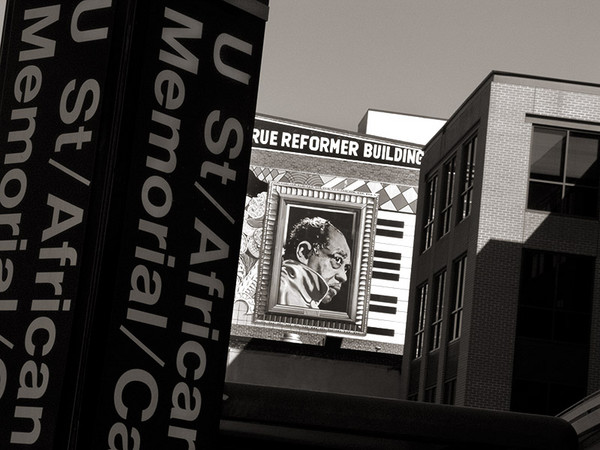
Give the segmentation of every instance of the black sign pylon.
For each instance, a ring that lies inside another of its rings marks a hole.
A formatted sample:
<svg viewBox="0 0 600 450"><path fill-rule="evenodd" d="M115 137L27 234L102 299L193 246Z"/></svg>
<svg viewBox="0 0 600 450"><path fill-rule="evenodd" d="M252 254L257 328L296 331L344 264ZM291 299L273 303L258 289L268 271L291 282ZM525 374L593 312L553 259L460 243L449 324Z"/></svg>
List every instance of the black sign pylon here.
<svg viewBox="0 0 600 450"><path fill-rule="evenodd" d="M8 1L2 45L0 126L0 380L0 447L37 449L212 448L217 438L239 246L267 5L256 0L56 1Z"/></svg>

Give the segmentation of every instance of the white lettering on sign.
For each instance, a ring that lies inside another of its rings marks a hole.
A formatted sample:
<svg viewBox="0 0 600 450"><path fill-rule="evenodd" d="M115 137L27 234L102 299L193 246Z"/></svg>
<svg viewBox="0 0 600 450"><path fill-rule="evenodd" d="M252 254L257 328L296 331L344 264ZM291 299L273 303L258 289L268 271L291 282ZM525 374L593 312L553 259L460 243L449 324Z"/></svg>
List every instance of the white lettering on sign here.
<svg viewBox="0 0 600 450"><path fill-rule="evenodd" d="M60 5L54 5L38 8L25 10L24 15L24 20L28 21L38 19L35 23L24 29L21 35L21 41L35 47L31 49L21 50L19 54L19 62L54 57L56 42L48 38L36 35L36 33L51 25L59 20L60 12Z"/></svg>
<svg viewBox="0 0 600 450"><path fill-rule="evenodd" d="M228 48L232 48L250 56L252 55L252 45L249 43L229 34L223 33L218 36L215 43L213 57L216 69L224 76L241 83L248 85L250 81L250 75L224 62L221 56L224 51Z"/></svg>
<svg viewBox="0 0 600 450"><path fill-rule="evenodd" d="M22 428L10 432L10 443L28 445L34 444L38 439L41 432L43 407L36 404L35 400L41 399L45 393L50 376L48 367L43 363L39 364L35 361L51 352L56 333L53 322L48 318L39 317L31 322L26 333L24 345L28 355L36 359L29 359L22 365L19 376L19 387L13 415ZM60 4L38 8L25 10L24 21L35 21L21 32L21 43L28 44L19 54L19 61L33 61L38 59L54 57L56 41L35 34L59 20ZM7 167L27 163L33 151L33 137L36 127L37 106L29 106L11 110L11 121L16 126L8 132L8 144L4 149L4 163ZM25 171L18 167L12 167L0 179L0 205L9 210L17 209L25 197L27 190L27 176ZM42 72L35 64L22 67L15 79L13 92L16 102L26 105L34 101L41 90L43 78ZM0 215L0 232L9 231L10 239L2 240L0 246L1 253L8 253L25 250L27 246L27 239L20 239L22 212L10 212ZM15 272L15 266L9 256L0 260L0 292L7 292L11 287ZM2 361L2 372L0 376L0 398L6 386L6 367ZM19 300L3 299L2 303L10 306L10 310L16 311ZM38 352L32 338L34 334L39 335L41 347ZM46 329L46 336L35 331Z"/></svg>
<svg viewBox="0 0 600 450"><path fill-rule="evenodd" d="M312 135L308 134L287 132L285 131L280 134L277 131L265 130L254 128L253 140L256 145L262 144L264 145L277 146L299 150L308 150L311 152L335 155L340 155L352 157L357 157L360 146L359 142L349 139L331 137L320 135ZM276 141L279 136L279 142Z"/></svg>
<svg viewBox="0 0 600 450"><path fill-rule="evenodd" d="M102 27L90 29L80 29L80 20L81 16L90 11L95 11L95 10L108 8L112 5L112 0L84 0L77 5L73 14L70 27L71 35L74 41L79 43L106 39L108 35L108 27Z"/></svg>
<svg viewBox="0 0 600 450"><path fill-rule="evenodd" d="M114 407L121 419L127 419L129 414L129 409L125 403L123 393L126 387L131 386L136 387L140 384L143 392L149 392L148 404L143 406L139 414L141 423L149 420L154 414L156 410L158 402L159 390L156 381L152 375L146 371L141 369L131 369L124 373L119 379L116 384L114 394ZM129 397L137 400L139 396L131 396Z"/></svg>
<svg viewBox="0 0 600 450"><path fill-rule="evenodd" d="M386 144L382 144L322 134L317 131L304 133L295 131L274 130L257 125L253 130L252 140L254 146L277 150L293 149L305 153L316 153L322 156L334 156L338 155L354 159L379 163L388 163L412 165L420 165L423 152L420 148L402 147Z"/></svg>
<svg viewBox="0 0 600 450"><path fill-rule="evenodd" d="M56 337L56 328L54 323L50 318L41 316L33 320L26 331L24 347L28 355L37 359L47 356L53 348ZM38 366L34 359L30 359L23 364L19 377L20 385L17 396L17 400L39 400L45 394L50 378L49 368L43 363ZM22 419L21 424L25 423L29 426L23 431L11 431L10 443L14 444L31 445L37 441L41 432L43 407L19 404L15 407L14 418Z"/></svg>
<svg viewBox="0 0 600 450"><path fill-rule="evenodd" d="M261 145L278 146L278 140L279 132L277 131L255 128L253 130L253 144L259 146L257 145Z"/></svg>
<svg viewBox="0 0 600 450"><path fill-rule="evenodd" d="M7 379L8 377L8 373L6 365L2 359L0 359L0 398L1 400L3 396L6 388Z"/></svg>
<svg viewBox="0 0 600 450"><path fill-rule="evenodd" d="M154 83L154 99L165 111L153 110L151 116L152 128L160 131L149 131L148 136L148 153L145 160L145 167L149 172L140 189L140 201L147 218L139 218L138 222L139 242L135 245L134 256L136 263L131 272L129 300L126 317L128 321L161 329L167 328L168 318L148 309L158 305L162 297L162 268L175 268L176 258L167 254L168 246L168 227L159 221L168 220L173 204L173 192L166 175L173 173L177 166L177 152L179 144L180 119L171 114L184 104L185 98L185 85L182 78L173 68L195 74L198 70L198 57L182 44L179 40L202 39L203 23L169 8L164 9L164 18L171 22L177 23L180 27L163 27L162 32L162 41L167 44L168 50L163 49L159 51L158 59L170 65L172 69L164 69L156 75Z"/></svg>
<svg viewBox="0 0 600 450"><path fill-rule="evenodd" d="M398 163L399 162L409 164L420 164L423 153L423 151L419 149L400 147L395 147L388 145L365 143L363 151L363 157L371 159Z"/></svg>
<svg viewBox="0 0 600 450"><path fill-rule="evenodd" d="M148 172L140 187L140 201L144 217L138 217L137 235L134 250L134 264L131 271L129 295L125 322L120 328L129 336L133 336L125 327L151 327L153 335L158 330L166 329L170 319L158 310L165 301L163 287L163 271L175 268L176 258L168 254L169 242L169 228L167 224L172 210L174 199L169 175L175 172L177 167L177 152L179 148L181 121L175 114L186 100L186 86L178 70L197 75L199 58L183 44L202 37L203 23L169 8L164 8L164 20L178 25L163 27L161 36L165 47L159 50L158 60L171 66L157 73L154 82L154 99L157 105L151 115L151 129L148 134L148 149L143 170ZM151 419L155 413L160 392L154 376L147 370L132 368L122 374L114 389L114 406L120 420L113 423L108 434L108 447L115 450L125 448L139 449L143 445L140 424ZM188 371L180 368L193 363L186 355L196 355L202 361L196 370L204 364L206 359L193 345L201 345L193 342L180 348L176 361L179 372L184 379ZM123 393L125 389L145 390L150 393L150 401L141 408L127 403ZM176 419L186 419L186 414L177 412L178 398L186 393L187 385L180 381L173 390L174 405L172 415ZM134 342L162 367L166 363L145 344L144 332L137 332ZM173 430L170 425L168 435L189 440L189 434ZM199 400L191 410L200 410L200 394L197 388L192 388L192 398ZM220 140L210 151L220 151ZM190 443L192 449L195 432Z"/></svg>
<svg viewBox="0 0 600 450"><path fill-rule="evenodd" d="M159 53L159 60L179 69L185 70L195 75L198 73L198 66L199 62L198 58L179 42L178 39L202 39L203 24L195 19L191 18L169 8L165 8L164 17L184 27L174 28L164 27L162 31L162 40L170 46L174 53L169 52L161 49Z"/></svg>
<svg viewBox="0 0 600 450"><path fill-rule="evenodd" d="M220 119L221 111L215 110L210 113L207 119L204 131L205 144L213 155L219 155L223 152L231 134L234 132L235 142L229 153L229 159L233 159L237 157L242 148L243 140L239 137L243 135L243 130L240 122L234 118L227 118L220 130L219 137L217 141L212 140L212 131L214 127ZM236 177L236 172L229 168L229 163L225 162L221 164L210 161L204 161L201 167L200 174L202 178L206 178L210 175L214 175L221 178L221 184L225 185L230 181L235 181Z"/></svg>
<svg viewBox="0 0 600 450"><path fill-rule="evenodd" d="M108 27L85 29L79 25L94 23L84 16L93 15L94 10L111 7L111 0L83 0L78 3L71 18L61 17L61 4L25 9L22 17L15 17L12 26L23 25L19 35L17 61L23 65L16 68L12 91L16 106L9 111L8 133L1 158L6 171L0 176L0 204L5 210L0 216L0 300L0 311L27 310L33 314L23 338L26 360L12 377L18 380L13 416L16 420L4 425L10 428L10 444L27 445L37 444L45 426L44 419L53 417L43 411L49 401L48 393L52 382L60 381L54 372L52 353L61 333L67 331L58 328L55 314L71 310L71 299L65 296L65 284L69 276L77 277L78 251L70 244L73 234L83 222L84 206L75 204L64 195L51 192L56 185L51 183L44 197L46 203L29 215L29 205L24 206L27 201L30 177L28 164L34 154L38 160L48 152L48 164L78 183L89 185L89 180L52 158L56 155L81 150L93 139L91 128L86 130L86 123L96 115L100 102L100 85L96 79L73 79L64 87L56 112L66 130L60 126L54 145L45 137L37 136L38 128L37 118L40 105L36 104L45 88L54 90L62 87L46 85L43 67L52 64L61 44L48 36L55 35L58 24L71 21L71 36L76 43L107 39ZM23 286L30 282L19 276L21 267L17 267L15 253L27 250L29 240L22 236L24 224L43 221L38 259L42 264L33 264L38 269L30 281L34 298L23 299ZM0 398L6 394L7 365L0 359ZM0 343L14 349L14 344L0 334ZM44 180L36 179L36 186L44 186ZM65 160L76 161L72 153ZM64 193L65 184L60 182L60 190ZM36 148L36 142L42 142L42 147ZM24 301L30 302L23 308Z"/></svg>
<svg viewBox="0 0 600 450"><path fill-rule="evenodd" d="M180 135L191 118L177 111L186 103L186 83L198 83L199 57L193 50L203 38L204 23L170 8L165 8L157 59L166 65L156 72L152 89L154 107L149 115L147 138L143 163L133 169L141 177L138 187L140 213L131 245L131 263L126 310L119 329L144 353L157 363L156 370L161 371L169 364L175 364L170 396L171 400L167 436L185 448L196 448L198 418L202 411L202 391L198 382L207 372L210 362L207 344L219 343L219 325L213 321L214 302L222 300L226 289L214 262L230 258L230 244L220 235L222 229L205 219L209 215L214 219L210 204L216 209L220 221L236 222L219 199L225 198L221 186L229 187L239 179L234 161L241 155L246 137L242 122L222 108L215 107L204 113L197 133L199 149L186 146L185 151L201 151L203 159L193 184L208 205L203 211L207 216L195 216L192 223L176 224L193 228L184 295L178 308L177 318L168 314L177 298L166 295L176 263L180 271L186 262L173 255L173 235L179 231L170 229L181 186L176 183L181 155ZM140 449L144 445L143 424L158 416L156 410L163 386L156 381L164 378L164 373L134 366L136 359L132 358L133 367L124 368L113 389L113 406L116 414L107 436L108 449ZM220 33L211 45L212 55L212 69L235 85L249 85L252 76L232 63L253 55L253 45L232 34ZM167 330L176 329L182 338L175 358L164 359L153 343L157 337L167 336ZM145 400L140 404L128 392L139 392Z"/></svg>

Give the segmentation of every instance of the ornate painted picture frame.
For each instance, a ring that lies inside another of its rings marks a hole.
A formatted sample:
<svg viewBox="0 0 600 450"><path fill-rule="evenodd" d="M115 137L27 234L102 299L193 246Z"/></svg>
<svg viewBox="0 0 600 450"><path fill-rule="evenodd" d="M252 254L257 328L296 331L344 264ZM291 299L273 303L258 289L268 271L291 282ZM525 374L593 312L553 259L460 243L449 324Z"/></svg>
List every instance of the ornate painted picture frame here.
<svg viewBox="0 0 600 450"><path fill-rule="evenodd" d="M256 321L288 328L320 330L365 335L366 331L378 196L375 194L339 191L285 183L273 182L269 185L259 268L255 316Z"/></svg>

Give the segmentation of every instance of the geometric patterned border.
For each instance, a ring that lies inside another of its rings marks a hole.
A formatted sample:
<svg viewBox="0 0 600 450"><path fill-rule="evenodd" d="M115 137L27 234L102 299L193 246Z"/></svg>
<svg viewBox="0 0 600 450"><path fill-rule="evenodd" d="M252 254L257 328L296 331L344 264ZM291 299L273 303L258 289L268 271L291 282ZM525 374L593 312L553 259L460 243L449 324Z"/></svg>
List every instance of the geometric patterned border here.
<svg viewBox="0 0 600 450"><path fill-rule="evenodd" d="M379 194L379 209L391 211L410 213L416 214L417 191L414 187L410 187L394 184L368 181L352 178L333 176L302 172L298 172L280 169L251 166L251 169L258 179L265 182L273 181L300 184L331 189L337 189L354 192Z"/></svg>

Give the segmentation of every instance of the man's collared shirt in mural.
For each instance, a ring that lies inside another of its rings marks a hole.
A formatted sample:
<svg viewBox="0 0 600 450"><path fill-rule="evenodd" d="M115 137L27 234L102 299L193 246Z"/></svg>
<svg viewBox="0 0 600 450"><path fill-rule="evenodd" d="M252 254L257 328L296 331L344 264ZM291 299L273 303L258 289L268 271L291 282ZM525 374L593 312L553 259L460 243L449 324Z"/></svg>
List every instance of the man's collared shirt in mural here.
<svg viewBox="0 0 600 450"><path fill-rule="evenodd" d="M303 307L306 308L318 309L321 302L328 292L328 286L324 279L315 271L304 264L294 260L285 260L282 265L278 301L279 305Z"/></svg>

